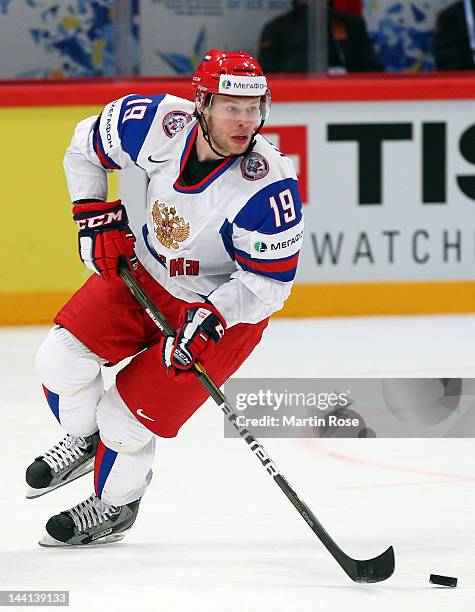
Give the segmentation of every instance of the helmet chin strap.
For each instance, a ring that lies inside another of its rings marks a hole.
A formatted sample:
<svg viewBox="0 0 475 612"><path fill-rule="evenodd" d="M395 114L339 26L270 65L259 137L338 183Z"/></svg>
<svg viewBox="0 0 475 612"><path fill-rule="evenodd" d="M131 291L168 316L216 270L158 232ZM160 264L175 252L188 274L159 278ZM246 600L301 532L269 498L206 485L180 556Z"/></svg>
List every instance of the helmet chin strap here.
<svg viewBox="0 0 475 612"><path fill-rule="evenodd" d="M251 152L254 147L256 143L256 138L255 140L256 135L260 132L264 124L265 120L263 119L262 119L260 124L257 129L253 132L250 142L245 152L244 151L244 155L246 155Z"/></svg>
<svg viewBox="0 0 475 612"><path fill-rule="evenodd" d="M264 124L264 120L262 120L259 126L253 133L249 144L245 151L241 154L237 155L224 155L215 149L212 143L208 125L205 117L204 113L197 111L198 117L199 122L205 139L207 143L215 154L224 159L232 157L245 156L249 154L255 146L256 142L255 136L259 133L262 128Z"/></svg>
<svg viewBox="0 0 475 612"><path fill-rule="evenodd" d="M198 119L205 139L207 143L213 152L221 158L225 159L232 156L228 155L224 155L215 149L211 141L211 138L209 133L209 129L204 113L198 111Z"/></svg>

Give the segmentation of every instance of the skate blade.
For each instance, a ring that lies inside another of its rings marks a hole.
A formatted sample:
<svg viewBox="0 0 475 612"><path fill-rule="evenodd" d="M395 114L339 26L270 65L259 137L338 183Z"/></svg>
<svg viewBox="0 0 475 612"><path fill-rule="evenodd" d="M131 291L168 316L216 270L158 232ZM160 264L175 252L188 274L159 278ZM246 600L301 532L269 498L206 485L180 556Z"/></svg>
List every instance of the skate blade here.
<svg viewBox="0 0 475 612"><path fill-rule="evenodd" d="M50 492L68 484L94 470L94 460L87 463L75 474L74 478L68 479L56 485L51 487L47 487L39 489L33 488L27 485L26 496L27 499L33 499L44 495Z"/></svg>
<svg viewBox="0 0 475 612"><path fill-rule="evenodd" d="M71 544L60 541L53 538L46 532L38 542L39 546L44 547L56 547L71 548L86 547L105 544L117 542L123 540L125 536L125 533L119 533L108 535L93 541L87 544Z"/></svg>

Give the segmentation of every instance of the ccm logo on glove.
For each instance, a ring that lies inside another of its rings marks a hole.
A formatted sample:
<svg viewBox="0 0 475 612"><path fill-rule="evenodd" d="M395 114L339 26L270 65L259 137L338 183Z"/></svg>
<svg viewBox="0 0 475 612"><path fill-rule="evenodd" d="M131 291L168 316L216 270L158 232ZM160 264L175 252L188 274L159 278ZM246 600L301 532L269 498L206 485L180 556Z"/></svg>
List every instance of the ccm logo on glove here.
<svg viewBox="0 0 475 612"><path fill-rule="evenodd" d="M118 269L119 257L124 256L128 263L130 269L138 267L134 249L135 243L135 237L128 225L128 219L126 211L120 200L112 202L92 201L83 201L76 203L73 208L73 218L79 229L78 237L80 258L87 267L100 275L104 280L109 281L119 278Z"/></svg>
<svg viewBox="0 0 475 612"><path fill-rule="evenodd" d="M116 211L111 211L106 214L102 214L92 217L82 219L80 218L76 220L76 224L80 230L88 228L95 228L99 227L113 223L120 223L123 218L123 208Z"/></svg>

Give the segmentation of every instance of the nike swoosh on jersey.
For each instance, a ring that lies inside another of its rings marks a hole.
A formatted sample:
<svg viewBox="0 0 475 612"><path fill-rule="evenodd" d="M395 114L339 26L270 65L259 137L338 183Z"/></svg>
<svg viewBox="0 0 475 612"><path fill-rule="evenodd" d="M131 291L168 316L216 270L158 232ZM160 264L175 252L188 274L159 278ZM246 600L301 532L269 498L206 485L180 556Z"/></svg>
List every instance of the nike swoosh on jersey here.
<svg viewBox="0 0 475 612"><path fill-rule="evenodd" d="M148 161L152 162L153 163L164 163L170 161L169 159L163 160L157 160L153 159L151 155L148 156Z"/></svg>
<svg viewBox="0 0 475 612"><path fill-rule="evenodd" d="M141 417L150 421L156 422L155 421L155 420L144 414L142 409L137 409L136 413Z"/></svg>

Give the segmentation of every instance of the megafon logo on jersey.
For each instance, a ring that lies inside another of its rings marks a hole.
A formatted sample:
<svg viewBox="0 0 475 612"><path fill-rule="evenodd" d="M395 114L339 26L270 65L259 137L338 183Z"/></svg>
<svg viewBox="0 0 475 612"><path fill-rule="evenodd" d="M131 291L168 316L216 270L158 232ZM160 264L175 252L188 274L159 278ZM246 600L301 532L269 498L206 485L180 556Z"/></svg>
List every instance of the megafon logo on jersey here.
<svg viewBox="0 0 475 612"><path fill-rule="evenodd" d="M176 110L168 113L164 118L162 122L162 126L165 133L169 138L173 138L174 136L185 128L188 123L192 121L192 116L188 113L180 110Z"/></svg>
<svg viewBox="0 0 475 612"><path fill-rule="evenodd" d="M248 76L220 75L219 89L218 93L233 94L243 96L261 96L267 91L267 82L265 77L261 76L252 77Z"/></svg>
<svg viewBox="0 0 475 612"><path fill-rule="evenodd" d="M105 126L106 140L109 148L113 148L112 135L112 119L114 110L118 102L117 100L109 105L106 117L106 128Z"/></svg>
<svg viewBox="0 0 475 612"><path fill-rule="evenodd" d="M290 230L286 230L281 237L269 235L266 236L266 241L256 240L259 236L256 236L250 240L249 249L251 256L264 259L281 258L297 255L304 235L302 220L295 227ZM289 234L295 232L291 235Z"/></svg>
<svg viewBox="0 0 475 612"><path fill-rule="evenodd" d="M267 244L261 241L257 241L259 242L254 243L254 248L256 252L260 253L264 253L268 250Z"/></svg>
<svg viewBox="0 0 475 612"><path fill-rule="evenodd" d="M271 251L283 249L286 249L294 245L303 239L304 232L305 231L301 230L294 236L286 240L272 243L271 246Z"/></svg>
<svg viewBox="0 0 475 612"><path fill-rule="evenodd" d="M246 179L252 181L258 180L266 176L269 171L269 165L265 157L256 152L252 152L243 159L240 164L242 176Z"/></svg>

